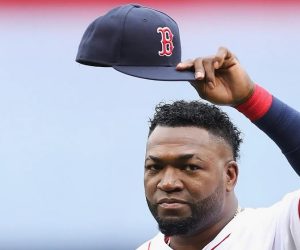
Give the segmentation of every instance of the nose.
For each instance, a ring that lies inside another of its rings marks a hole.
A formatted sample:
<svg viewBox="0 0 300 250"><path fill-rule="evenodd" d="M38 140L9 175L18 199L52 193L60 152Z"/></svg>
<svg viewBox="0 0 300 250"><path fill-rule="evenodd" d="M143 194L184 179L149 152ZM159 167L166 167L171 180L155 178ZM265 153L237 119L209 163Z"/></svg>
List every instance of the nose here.
<svg viewBox="0 0 300 250"><path fill-rule="evenodd" d="M157 188L163 191L168 192L172 192L181 191L183 188L183 184L180 178L180 170L173 167L166 167L162 173L162 176L157 186Z"/></svg>

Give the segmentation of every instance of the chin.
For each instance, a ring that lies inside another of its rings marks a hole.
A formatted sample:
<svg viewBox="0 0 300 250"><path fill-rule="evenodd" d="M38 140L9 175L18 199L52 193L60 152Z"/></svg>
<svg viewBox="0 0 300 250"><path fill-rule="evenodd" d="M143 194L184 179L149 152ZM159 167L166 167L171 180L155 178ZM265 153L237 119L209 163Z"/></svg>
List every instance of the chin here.
<svg viewBox="0 0 300 250"><path fill-rule="evenodd" d="M163 234L168 236L181 235L185 235L192 234L192 232L194 228L192 225L193 218L191 217L180 218L178 217L163 217L165 218L161 218L157 219L159 229Z"/></svg>

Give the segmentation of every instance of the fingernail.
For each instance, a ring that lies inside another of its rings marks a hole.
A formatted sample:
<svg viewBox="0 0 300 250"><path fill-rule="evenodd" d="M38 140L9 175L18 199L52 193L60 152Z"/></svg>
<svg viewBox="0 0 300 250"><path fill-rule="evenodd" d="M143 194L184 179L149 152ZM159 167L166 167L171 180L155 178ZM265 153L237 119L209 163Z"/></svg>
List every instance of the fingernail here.
<svg viewBox="0 0 300 250"><path fill-rule="evenodd" d="M178 67L182 67L184 65L182 63L178 63L177 66Z"/></svg>
<svg viewBox="0 0 300 250"><path fill-rule="evenodd" d="M195 74L195 78L198 79L203 79L204 75L203 72L196 72Z"/></svg>
<svg viewBox="0 0 300 250"><path fill-rule="evenodd" d="M208 82L208 87L211 89L215 88L214 87L214 86L213 82L209 81L211 82Z"/></svg>
<svg viewBox="0 0 300 250"><path fill-rule="evenodd" d="M219 63L220 62L216 61L214 63L214 68L217 69L219 68Z"/></svg>

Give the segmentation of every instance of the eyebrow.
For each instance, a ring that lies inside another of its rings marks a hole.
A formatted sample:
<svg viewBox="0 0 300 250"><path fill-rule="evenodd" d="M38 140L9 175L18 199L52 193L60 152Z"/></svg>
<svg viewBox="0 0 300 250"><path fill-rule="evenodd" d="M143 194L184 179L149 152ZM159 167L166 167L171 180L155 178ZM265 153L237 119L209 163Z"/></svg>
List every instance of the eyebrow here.
<svg viewBox="0 0 300 250"><path fill-rule="evenodd" d="M177 155L176 160L187 160L192 158L196 155L194 154L183 154L178 156ZM160 162L164 161L160 158L156 156L150 155L145 159L145 161L150 160L154 161L155 162Z"/></svg>

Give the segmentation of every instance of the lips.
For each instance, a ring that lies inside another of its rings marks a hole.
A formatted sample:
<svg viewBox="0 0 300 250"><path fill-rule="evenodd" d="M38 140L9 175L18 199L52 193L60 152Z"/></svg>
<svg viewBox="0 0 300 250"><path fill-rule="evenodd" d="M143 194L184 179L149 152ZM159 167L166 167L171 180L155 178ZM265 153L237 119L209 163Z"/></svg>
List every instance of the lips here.
<svg viewBox="0 0 300 250"><path fill-rule="evenodd" d="M162 204L164 203L169 204L176 203L187 204L189 203L185 201L180 199L172 198L163 198L159 200L158 200L157 204Z"/></svg>
<svg viewBox="0 0 300 250"><path fill-rule="evenodd" d="M159 206L160 207L166 209L179 209L187 205L189 203L185 201L180 199L170 198L162 198L164 199L160 199L157 203Z"/></svg>

